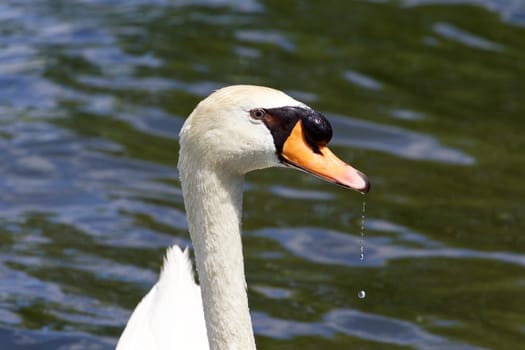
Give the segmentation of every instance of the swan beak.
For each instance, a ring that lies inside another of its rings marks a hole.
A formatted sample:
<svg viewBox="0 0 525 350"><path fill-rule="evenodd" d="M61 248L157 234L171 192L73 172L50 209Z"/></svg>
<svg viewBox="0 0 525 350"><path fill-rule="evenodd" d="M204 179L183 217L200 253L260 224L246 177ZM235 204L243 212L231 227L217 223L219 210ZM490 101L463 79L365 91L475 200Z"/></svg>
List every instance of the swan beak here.
<svg viewBox="0 0 525 350"><path fill-rule="evenodd" d="M284 143L281 154L281 157L286 164L304 171L325 180L359 192L365 195L370 189L370 184L366 175L346 163L340 159L326 146L317 146L317 149L308 144L304 135L302 123L300 120L294 127L292 131Z"/></svg>

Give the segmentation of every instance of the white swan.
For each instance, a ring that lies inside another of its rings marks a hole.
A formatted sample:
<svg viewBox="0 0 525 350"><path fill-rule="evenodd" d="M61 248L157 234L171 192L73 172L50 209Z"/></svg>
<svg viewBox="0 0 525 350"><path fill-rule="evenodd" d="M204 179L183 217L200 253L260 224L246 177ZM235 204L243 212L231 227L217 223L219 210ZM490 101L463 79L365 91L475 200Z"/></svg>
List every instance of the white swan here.
<svg viewBox="0 0 525 350"><path fill-rule="evenodd" d="M252 170L275 166L294 167L334 183L366 193L370 187L366 176L337 158L326 146L332 135L332 129L325 117L304 104L277 90L259 86L238 85L220 89L201 101L186 121L180 133L179 172L201 288L195 284L188 253L175 246L168 249L159 281L136 307L117 345L117 350L164 350L171 349L252 350L256 348L247 299L240 228L242 208L243 175Z"/></svg>

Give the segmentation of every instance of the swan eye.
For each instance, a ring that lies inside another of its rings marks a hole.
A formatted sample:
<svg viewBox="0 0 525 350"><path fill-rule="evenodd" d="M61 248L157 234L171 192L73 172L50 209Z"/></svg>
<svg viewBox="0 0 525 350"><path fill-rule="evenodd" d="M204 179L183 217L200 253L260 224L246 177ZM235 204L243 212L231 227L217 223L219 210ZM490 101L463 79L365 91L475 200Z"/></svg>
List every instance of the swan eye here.
<svg viewBox="0 0 525 350"><path fill-rule="evenodd" d="M250 116L255 119L259 120L263 118L266 114L266 111L263 109L252 109L254 110L250 110Z"/></svg>

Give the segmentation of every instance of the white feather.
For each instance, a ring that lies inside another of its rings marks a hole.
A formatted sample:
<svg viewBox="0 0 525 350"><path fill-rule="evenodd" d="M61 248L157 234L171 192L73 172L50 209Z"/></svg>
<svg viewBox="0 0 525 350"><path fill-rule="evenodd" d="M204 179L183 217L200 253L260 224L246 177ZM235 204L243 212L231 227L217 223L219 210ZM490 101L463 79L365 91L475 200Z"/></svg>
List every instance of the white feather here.
<svg viewBox="0 0 525 350"><path fill-rule="evenodd" d="M159 280L137 306L130 318L117 346L117 350L142 350L191 349L200 350L209 349L204 318L200 288L195 282L191 262L188 255L188 248L183 251L175 244L167 250Z"/></svg>

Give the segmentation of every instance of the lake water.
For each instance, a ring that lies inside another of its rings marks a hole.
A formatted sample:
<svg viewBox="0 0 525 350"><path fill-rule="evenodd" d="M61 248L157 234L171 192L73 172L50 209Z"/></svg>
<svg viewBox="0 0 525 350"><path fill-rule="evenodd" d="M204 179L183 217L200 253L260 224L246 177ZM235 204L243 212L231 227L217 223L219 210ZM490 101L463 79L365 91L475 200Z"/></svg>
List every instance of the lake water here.
<svg viewBox="0 0 525 350"><path fill-rule="evenodd" d="M243 238L251 309L258 346L262 349L524 349L525 345L525 8L524 1L344 1L110 0L5 0L0 3L0 349L112 349L135 305L156 280L165 248L174 243L190 245L177 171L178 129L197 102L216 88L236 83L252 83L279 88L323 112L334 126L333 148L340 156L368 174L374 186L366 198L365 259L360 261L362 196L294 171L276 168L247 176ZM366 291L366 298L357 298L360 290Z"/></svg>

